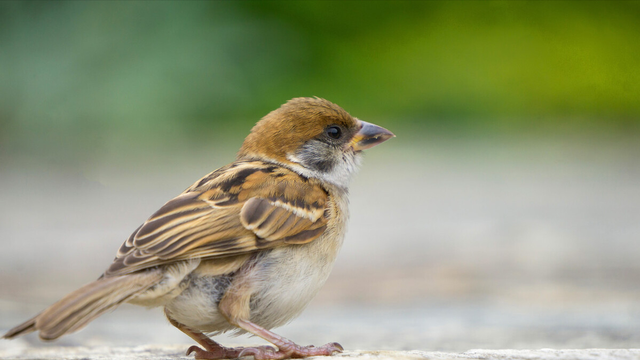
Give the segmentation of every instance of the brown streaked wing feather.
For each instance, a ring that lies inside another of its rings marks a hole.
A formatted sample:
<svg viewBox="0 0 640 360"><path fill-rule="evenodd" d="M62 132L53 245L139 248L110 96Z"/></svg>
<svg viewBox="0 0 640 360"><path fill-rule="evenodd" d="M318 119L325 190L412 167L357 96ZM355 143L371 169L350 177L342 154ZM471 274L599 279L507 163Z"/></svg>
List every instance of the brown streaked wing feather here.
<svg viewBox="0 0 640 360"><path fill-rule="evenodd" d="M256 197L247 201L243 207L240 216L242 223L247 229L251 230L260 238L271 241L282 240L286 243L297 244L305 243L313 240L322 234L326 226L327 219L322 215L318 218L314 217L312 213L303 208L288 209L279 203Z"/></svg>
<svg viewBox="0 0 640 360"><path fill-rule="evenodd" d="M116 258L105 274L109 276L125 274L152 267L190 258L213 258L241 254L284 244L299 244L309 242L321 235L325 228L327 220L324 214L328 193L314 180L305 178L287 169L260 161L240 161L213 172L197 182L183 193L165 204L128 238L119 250Z"/></svg>

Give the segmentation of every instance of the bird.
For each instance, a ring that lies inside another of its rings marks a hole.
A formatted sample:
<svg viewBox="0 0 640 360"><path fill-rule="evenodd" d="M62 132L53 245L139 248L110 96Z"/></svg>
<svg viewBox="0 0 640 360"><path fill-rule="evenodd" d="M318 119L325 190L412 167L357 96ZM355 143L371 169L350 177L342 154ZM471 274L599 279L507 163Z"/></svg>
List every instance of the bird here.
<svg viewBox="0 0 640 360"><path fill-rule="evenodd" d="M148 307L162 307L169 322L198 343L187 350L187 355L193 353L196 359L227 359L251 355L257 360L324 356L345 350L339 343L331 343L321 346L302 346L271 331L298 316L327 280L345 236L349 216L348 199L350 181L362 162L362 152L396 136L384 128L353 117L338 105L319 97L302 97L291 99L258 121L243 142L235 161L208 174L166 203L131 234L118 250L115 259L99 278L69 294L34 317L8 331L2 338L10 339L37 331L41 340L52 340L81 329L97 317L125 302ZM248 333L262 338L275 346L225 347L210 338L225 332L236 334Z"/></svg>

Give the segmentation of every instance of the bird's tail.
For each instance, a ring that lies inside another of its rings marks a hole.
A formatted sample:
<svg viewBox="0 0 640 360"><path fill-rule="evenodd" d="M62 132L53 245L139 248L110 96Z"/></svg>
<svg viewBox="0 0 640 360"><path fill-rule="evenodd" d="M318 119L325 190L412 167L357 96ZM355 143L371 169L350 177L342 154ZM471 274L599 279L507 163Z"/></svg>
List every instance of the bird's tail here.
<svg viewBox="0 0 640 360"><path fill-rule="evenodd" d="M54 340L65 334L77 331L105 312L114 308L158 283L163 277L159 271L150 271L122 276L104 277L86 285L68 295L33 318L10 330L2 337L9 339L27 334L39 330L39 337L44 340Z"/></svg>

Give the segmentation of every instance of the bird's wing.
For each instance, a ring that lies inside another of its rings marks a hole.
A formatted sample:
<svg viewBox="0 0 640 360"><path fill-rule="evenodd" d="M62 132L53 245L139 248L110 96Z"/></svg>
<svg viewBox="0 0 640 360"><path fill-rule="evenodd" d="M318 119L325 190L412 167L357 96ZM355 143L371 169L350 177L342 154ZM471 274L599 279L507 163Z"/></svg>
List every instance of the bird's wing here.
<svg viewBox="0 0 640 360"><path fill-rule="evenodd" d="M181 260L197 258L212 258L237 255L286 244L302 244L314 240L323 233L327 225L326 209L328 201L328 195L325 189L314 180L303 177L285 168L261 161L240 161L219 169L204 177L180 195L166 203L133 233L120 248L114 261L105 273L106 276L120 275Z"/></svg>

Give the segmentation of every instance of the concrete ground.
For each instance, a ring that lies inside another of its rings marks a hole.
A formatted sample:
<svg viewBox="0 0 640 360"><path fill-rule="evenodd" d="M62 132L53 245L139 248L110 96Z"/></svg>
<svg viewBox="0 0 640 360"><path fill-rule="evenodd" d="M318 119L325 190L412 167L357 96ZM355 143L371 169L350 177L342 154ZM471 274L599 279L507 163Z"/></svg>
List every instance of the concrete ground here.
<svg viewBox="0 0 640 360"><path fill-rule="evenodd" d="M579 359L600 360L604 359L619 360L630 360L640 358L640 349L620 349L616 350L604 349L566 350L543 349L539 350L482 350L478 349L460 353L455 353L424 351L348 351L329 357L316 357L315 359L337 360L352 359L362 359L427 360L487 359L498 360L512 359L517 360L568 360ZM62 353L68 360L82 360L86 359L105 360L113 359L122 360L130 360L151 359L155 360L192 359L183 355L179 346L140 346L130 348L98 347L88 348L84 347L66 348L30 349L15 355L8 355L14 359L59 359Z"/></svg>

